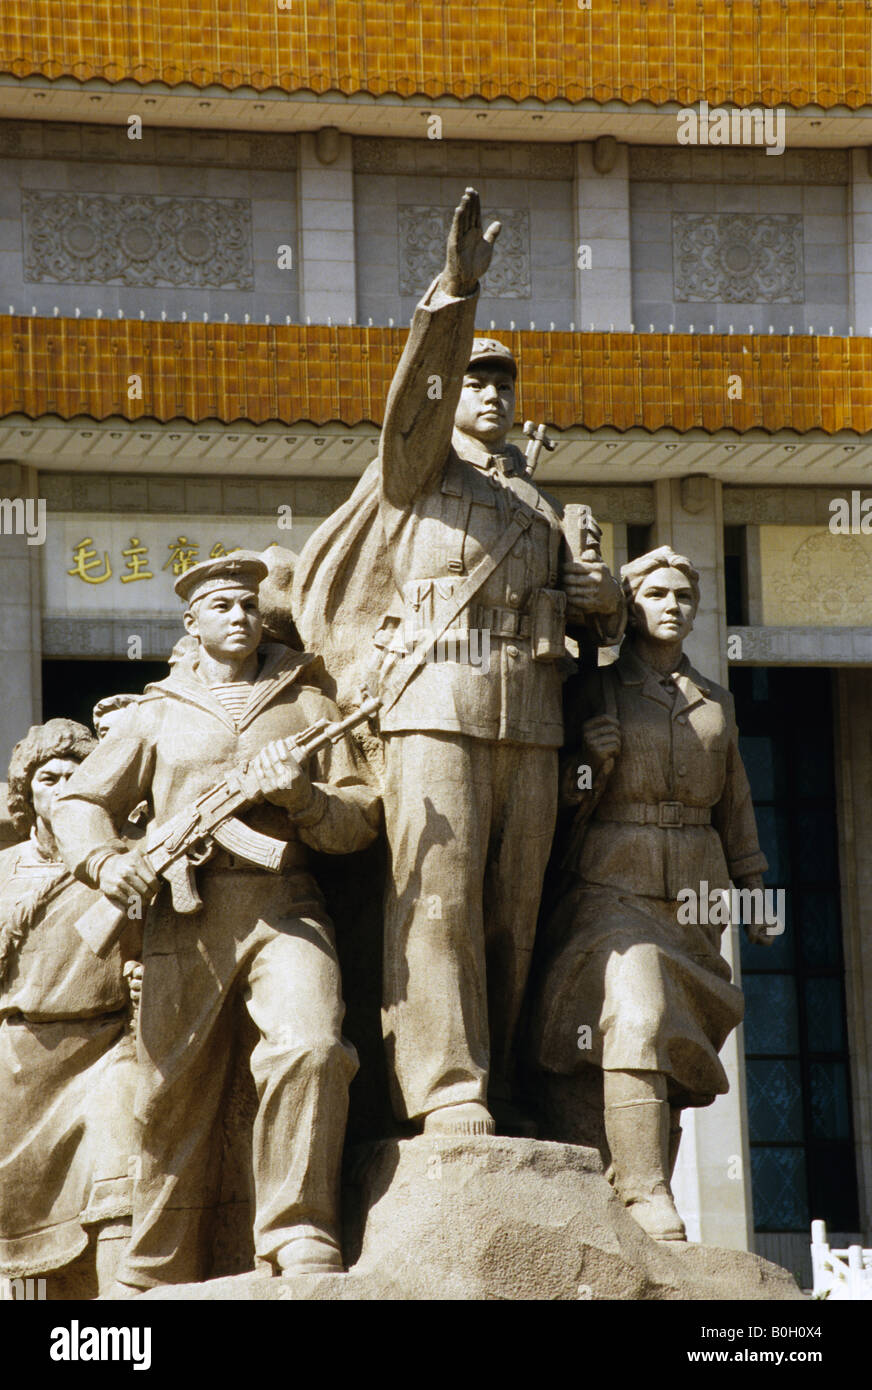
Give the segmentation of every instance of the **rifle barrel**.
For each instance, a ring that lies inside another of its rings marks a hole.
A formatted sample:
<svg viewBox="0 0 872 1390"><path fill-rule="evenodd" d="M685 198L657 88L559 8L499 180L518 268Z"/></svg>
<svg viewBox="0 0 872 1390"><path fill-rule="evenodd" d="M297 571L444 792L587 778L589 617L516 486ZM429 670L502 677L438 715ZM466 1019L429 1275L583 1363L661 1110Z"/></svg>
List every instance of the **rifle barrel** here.
<svg viewBox="0 0 872 1390"><path fill-rule="evenodd" d="M381 698L372 695L343 719L327 724L317 735L306 741L297 744L293 738L283 741L289 750L295 749L305 757L311 756L329 743L336 742L347 732L358 725L377 712L381 704Z"/></svg>

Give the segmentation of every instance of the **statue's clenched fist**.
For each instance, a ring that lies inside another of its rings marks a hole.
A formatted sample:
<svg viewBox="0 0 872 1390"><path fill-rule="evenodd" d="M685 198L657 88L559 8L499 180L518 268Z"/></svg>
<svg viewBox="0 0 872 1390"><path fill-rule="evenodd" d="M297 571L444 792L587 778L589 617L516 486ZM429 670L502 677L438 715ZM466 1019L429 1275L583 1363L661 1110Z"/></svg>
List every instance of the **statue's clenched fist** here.
<svg viewBox="0 0 872 1390"><path fill-rule="evenodd" d="M583 753L595 776L600 769L614 762L621 749L621 730L617 720L607 715L599 715L585 722L582 729L583 739Z"/></svg>
<svg viewBox="0 0 872 1390"><path fill-rule="evenodd" d="M306 770L291 754L283 757L271 745L267 745L251 760L250 769L256 777L262 793L267 800L283 807L291 813L303 810L311 801L313 793L312 783Z"/></svg>
<svg viewBox="0 0 872 1390"><path fill-rule="evenodd" d="M134 1012L138 1010L141 1002L144 968L141 962L133 960L128 960L123 967L123 975L127 984L128 991Z"/></svg>
<svg viewBox="0 0 872 1390"><path fill-rule="evenodd" d="M472 294L490 264L494 244L502 227L499 222L492 222L486 231L482 232L480 197L475 189L467 188L454 214L446 248L446 262L440 277L441 288L452 297L459 298Z"/></svg>
<svg viewBox="0 0 872 1390"><path fill-rule="evenodd" d="M148 901L158 887L158 881L144 851L135 848L129 851L112 855L105 860L99 871L99 888L105 896L120 906L127 908L131 895Z"/></svg>
<svg viewBox="0 0 872 1390"><path fill-rule="evenodd" d="M569 563L564 566L562 581L567 597L567 622L572 623L583 623L585 616L590 613L610 615L617 611L622 598L621 586L602 561Z"/></svg>
<svg viewBox="0 0 872 1390"><path fill-rule="evenodd" d="M746 936L750 944L770 946L774 944L775 935L780 933L771 931L770 926L764 921L752 921L745 921L744 928ZM752 874L735 879L736 886L740 889L760 890L765 892L762 874Z"/></svg>

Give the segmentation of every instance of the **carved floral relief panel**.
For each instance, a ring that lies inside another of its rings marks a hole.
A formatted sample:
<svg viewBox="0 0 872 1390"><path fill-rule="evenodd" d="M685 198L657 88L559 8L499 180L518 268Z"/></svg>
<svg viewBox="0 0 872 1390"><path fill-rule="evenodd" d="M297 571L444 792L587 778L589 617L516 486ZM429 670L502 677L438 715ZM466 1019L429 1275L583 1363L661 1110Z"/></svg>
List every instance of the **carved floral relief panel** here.
<svg viewBox="0 0 872 1390"><path fill-rule="evenodd" d="M254 288L250 199L239 198L182 197L52 192L22 190L24 280L31 282L112 284L249 290Z"/></svg>
<svg viewBox="0 0 872 1390"><path fill-rule="evenodd" d="M763 525L759 529L762 602L762 619L765 626L843 626L854 627L872 625L872 535L854 534L833 534L825 527Z"/></svg>
<svg viewBox="0 0 872 1390"><path fill-rule="evenodd" d="M804 275L803 220L800 214L698 213L672 213L674 294L678 302L765 303L803 303L805 298Z"/></svg>

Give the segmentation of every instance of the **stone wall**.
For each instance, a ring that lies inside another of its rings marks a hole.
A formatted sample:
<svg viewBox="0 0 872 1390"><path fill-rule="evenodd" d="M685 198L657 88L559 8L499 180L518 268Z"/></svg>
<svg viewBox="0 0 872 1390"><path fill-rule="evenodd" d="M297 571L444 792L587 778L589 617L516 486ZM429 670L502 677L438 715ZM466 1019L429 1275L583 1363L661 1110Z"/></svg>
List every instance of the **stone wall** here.
<svg viewBox="0 0 872 1390"><path fill-rule="evenodd" d="M497 329L529 328L531 319L539 329L567 329L575 317L573 186L574 147L566 145L517 145L447 141L389 141L362 139L354 141L356 254L358 321L407 323L421 294L443 265L446 236L452 213L465 187L471 184L481 192L484 223L498 218L502 224L498 253L483 286L476 319L481 330L492 321Z"/></svg>
<svg viewBox="0 0 872 1390"><path fill-rule="evenodd" d="M143 130L143 141L128 140L126 128L44 126L26 122L0 122L0 281L3 313L13 303L18 312L50 313L55 305L63 315L115 315L177 318L181 316L241 319L299 317L296 181L296 140L292 137L255 137L219 132ZM278 269L278 246L292 247L293 268Z"/></svg>
<svg viewBox="0 0 872 1390"><path fill-rule="evenodd" d="M759 334L772 325L777 333L808 331L846 333L850 321L848 160L844 151L789 151L781 158L753 151L681 150L635 147L630 152L630 186L633 318L638 328L665 331L671 322L677 331L704 331L713 323L716 332L747 332L751 323Z"/></svg>

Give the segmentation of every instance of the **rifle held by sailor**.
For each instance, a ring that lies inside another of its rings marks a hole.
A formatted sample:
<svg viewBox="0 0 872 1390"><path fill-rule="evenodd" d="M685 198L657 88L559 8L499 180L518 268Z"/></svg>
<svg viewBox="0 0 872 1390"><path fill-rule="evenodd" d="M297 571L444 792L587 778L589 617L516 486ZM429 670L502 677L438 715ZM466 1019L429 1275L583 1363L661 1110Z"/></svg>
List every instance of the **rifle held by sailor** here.
<svg viewBox="0 0 872 1390"><path fill-rule="evenodd" d="M265 799L247 761L234 769L195 800L192 806L162 823L148 827L144 849L156 877L165 879L170 885L174 910L182 914L196 914L203 906L196 886L194 868L208 859L217 845L254 865L278 873L283 868L289 844L256 831L239 820L236 815ZM270 747L283 759L292 757L302 764L327 744L338 742L346 733L378 712L379 698L370 697L343 719L332 722L322 718L298 735L275 741ZM105 958L128 920L125 909L103 895L75 924L79 935L97 956Z"/></svg>

